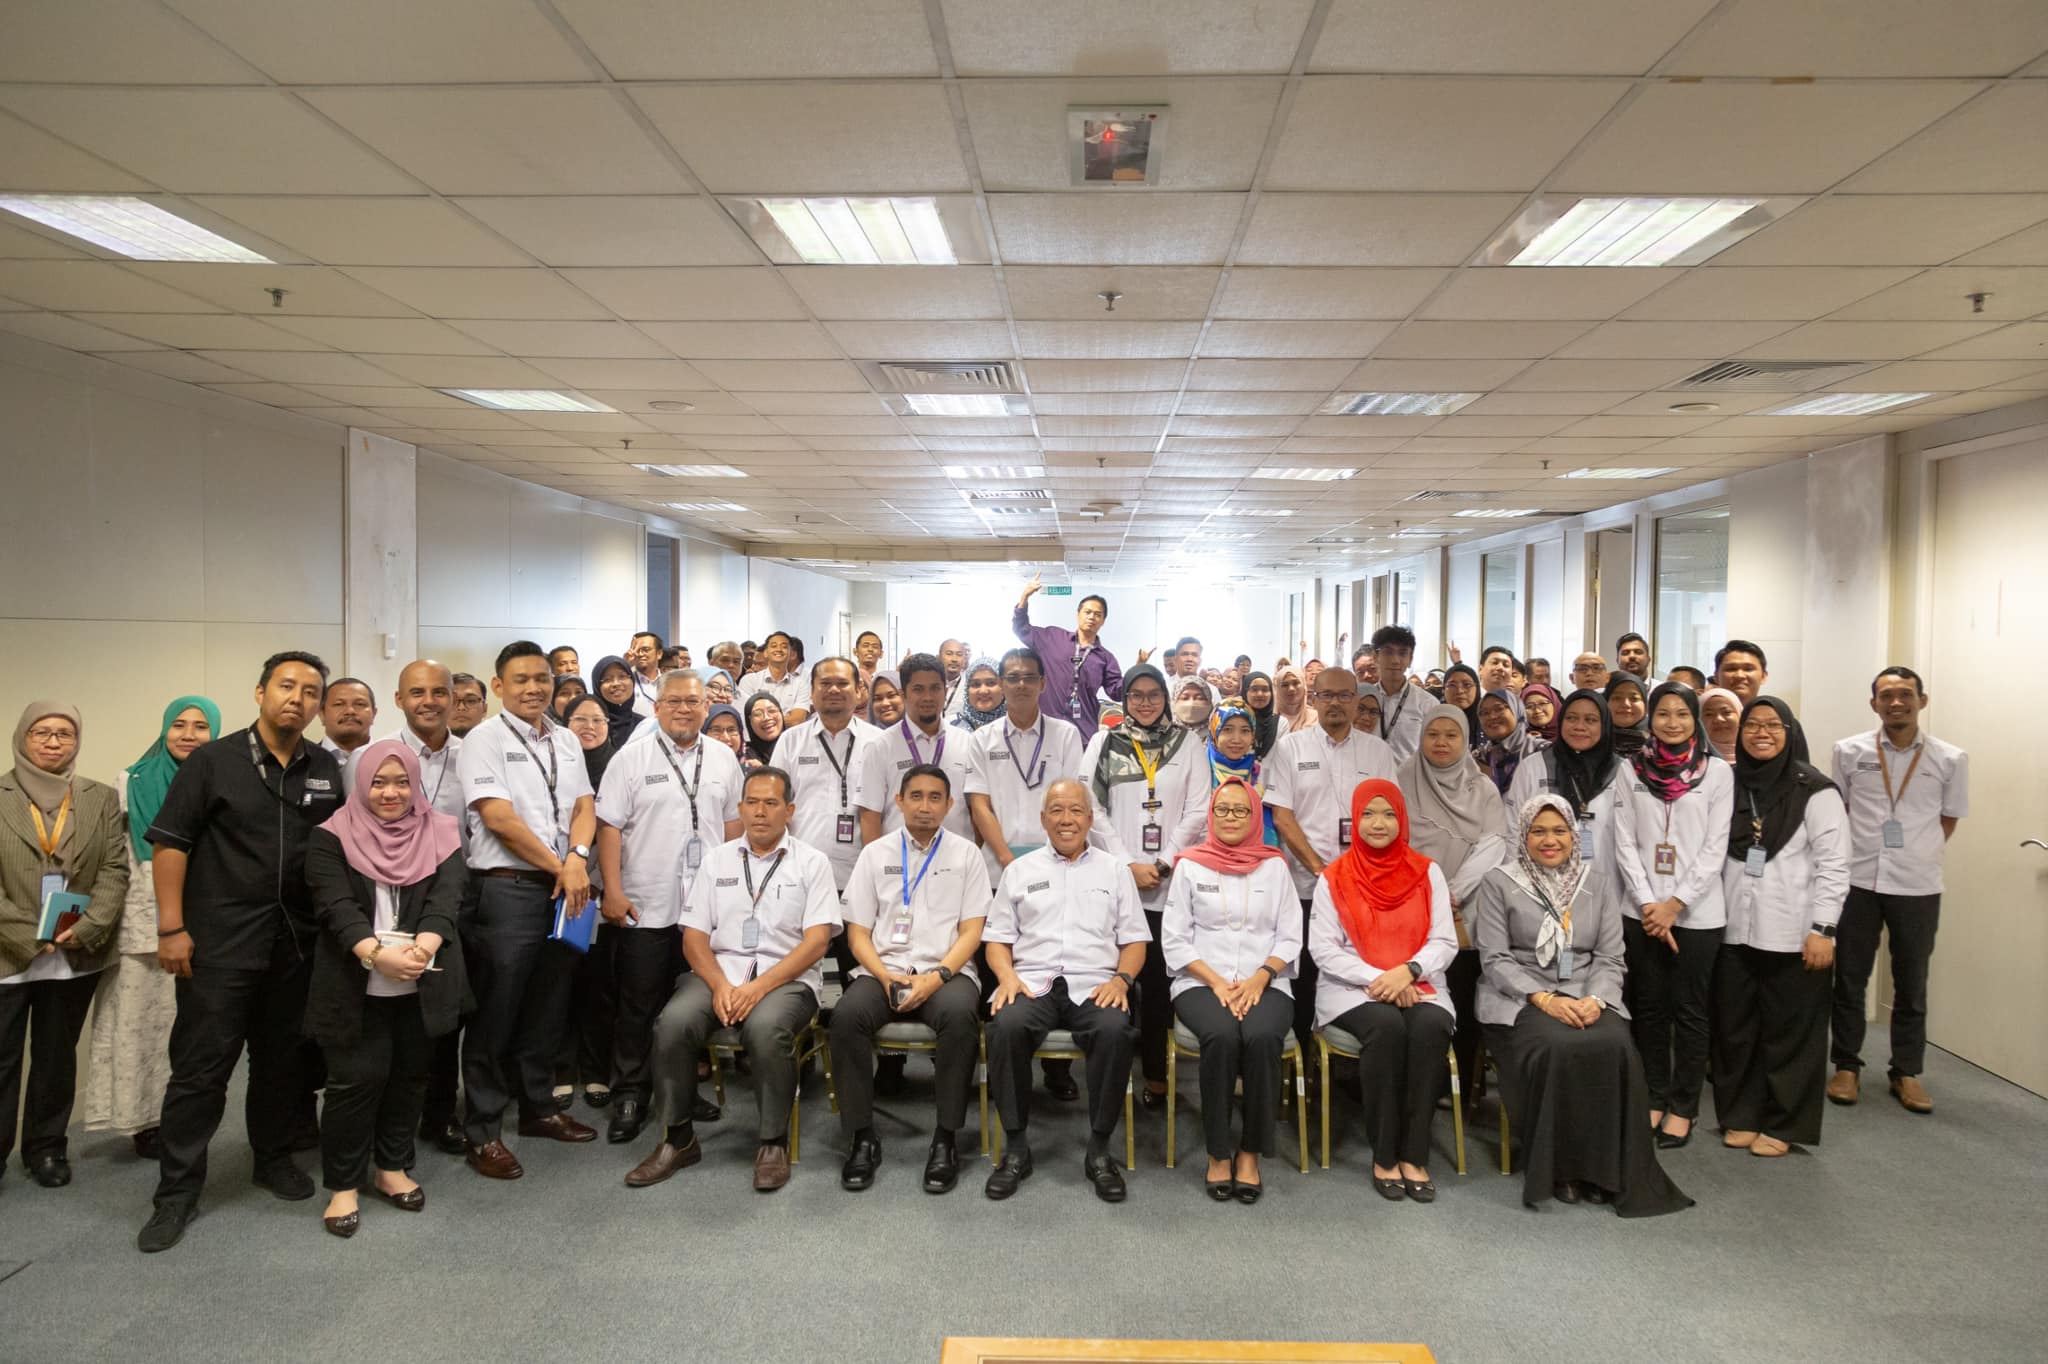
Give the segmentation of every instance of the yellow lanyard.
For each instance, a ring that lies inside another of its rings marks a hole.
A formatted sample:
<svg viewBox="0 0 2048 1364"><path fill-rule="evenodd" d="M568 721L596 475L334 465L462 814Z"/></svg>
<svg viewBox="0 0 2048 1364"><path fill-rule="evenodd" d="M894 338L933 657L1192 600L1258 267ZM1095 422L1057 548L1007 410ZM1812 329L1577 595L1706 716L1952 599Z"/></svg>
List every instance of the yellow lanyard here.
<svg viewBox="0 0 2048 1364"><path fill-rule="evenodd" d="M58 844L62 836L72 804L72 792L68 790L56 815L54 828L46 828L40 809L31 802L29 807L45 859L54 860Z"/></svg>
<svg viewBox="0 0 2048 1364"><path fill-rule="evenodd" d="M1158 763L1147 756L1140 743L1134 737L1132 747L1146 778L1148 788L1147 801L1156 800L1156 775L1158 768Z"/></svg>

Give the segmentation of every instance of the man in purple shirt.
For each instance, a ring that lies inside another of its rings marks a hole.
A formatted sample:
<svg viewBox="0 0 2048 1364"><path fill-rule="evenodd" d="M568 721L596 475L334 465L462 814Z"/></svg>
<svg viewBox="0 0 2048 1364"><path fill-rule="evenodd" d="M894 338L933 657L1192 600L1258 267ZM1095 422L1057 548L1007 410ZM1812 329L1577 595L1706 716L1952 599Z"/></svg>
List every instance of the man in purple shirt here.
<svg viewBox="0 0 2048 1364"><path fill-rule="evenodd" d="M1020 642L1037 651L1044 663L1045 682L1041 705L1044 710L1073 722L1080 728L1084 742L1099 728L1097 692L1101 691L1114 700L1122 699L1123 681L1120 663L1099 640L1099 631L1107 616L1106 600L1097 594L1084 597L1078 605L1075 631L1056 626L1034 626L1029 618L1028 601L1042 586L1038 575L1033 576L1013 610L1013 631ZM1151 649L1140 649L1136 661L1141 664L1149 658Z"/></svg>

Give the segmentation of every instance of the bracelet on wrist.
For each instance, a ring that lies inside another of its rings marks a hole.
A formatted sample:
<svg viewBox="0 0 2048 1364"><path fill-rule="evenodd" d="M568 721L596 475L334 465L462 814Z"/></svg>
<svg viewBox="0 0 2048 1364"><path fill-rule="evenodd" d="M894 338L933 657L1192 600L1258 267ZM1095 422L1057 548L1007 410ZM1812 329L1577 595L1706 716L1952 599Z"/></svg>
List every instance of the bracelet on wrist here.
<svg viewBox="0 0 2048 1364"><path fill-rule="evenodd" d="M181 926L170 929L160 929L157 936L161 939L172 937L187 933L186 927Z"/></svg>

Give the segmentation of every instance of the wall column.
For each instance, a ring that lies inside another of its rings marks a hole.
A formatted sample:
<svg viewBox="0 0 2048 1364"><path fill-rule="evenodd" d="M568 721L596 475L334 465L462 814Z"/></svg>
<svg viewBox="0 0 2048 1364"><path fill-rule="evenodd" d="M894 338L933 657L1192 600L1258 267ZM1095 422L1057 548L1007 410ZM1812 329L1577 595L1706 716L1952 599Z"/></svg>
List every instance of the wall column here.
<svg viewBox="0 0 2048 1364"><path fill-rule="evenodd" d="M413 445L351 428L344 468L343 486L345 506L343 625L344 648L340 669L369 683L380 712L376 732L389 732L394 726L393 701L399 670L417 655L418 637L417 450Z"/></svg>

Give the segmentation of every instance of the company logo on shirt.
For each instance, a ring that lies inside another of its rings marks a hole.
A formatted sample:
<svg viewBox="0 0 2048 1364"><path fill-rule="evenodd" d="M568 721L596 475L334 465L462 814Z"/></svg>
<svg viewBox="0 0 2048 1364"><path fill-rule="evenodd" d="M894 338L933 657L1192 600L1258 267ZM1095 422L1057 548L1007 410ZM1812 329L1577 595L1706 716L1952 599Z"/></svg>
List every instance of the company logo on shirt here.
<svg viewBox="0 0 2048 1364"><path fill-rule="evenodd" d="M900 865L885 865L883 869L885 875L903 875L904 868Z"/></svg>
<svg viewBox="0 0 2048 1364"><path fill-rule="evenodd" d="M1320 769L1320 764L1317 759L1297 762L1297 771L1316 771Z"/></svg>
<svg viewBox="0 0 2048 1364"><path fill-rule="evenodd" d="M530 762L531 758L527 753L519 751L506 751L503 758L508 762Z"/></svg>
<svg viewBox="0 0 2048 1364"><path fill-rule="evenodd" d="M715 879L715 888L737 887L739 884L739 877L723 877Z"/></svg>
<svg viewBox="0 0 2048 1364"><path fill-rule="evenodd" d="M1033 883L1026 887L1026 894L1032 894L1050 889L1051 881L1041 881L1043 882Z"/></svg>
<svg viewBox="0 0 2048 1364"><path fill-rule="evenodd" d="M305 781L305 789L310 792L328 792L332 790L332 784L328 779L308 777Z"/></svg>
<svg viewBox="0 0 2048 1364"><path fill-rule="evenodd" d="M798 760L799 766L818 765L822 759L816 756L800 756Z"/></svg>
<svg viewBox="0 0 2048 1364"><path fill-rule="evenodd" d="M644 776L644 785L651 786L665 783L669 781L668 773L655 773Z"/></svg>

